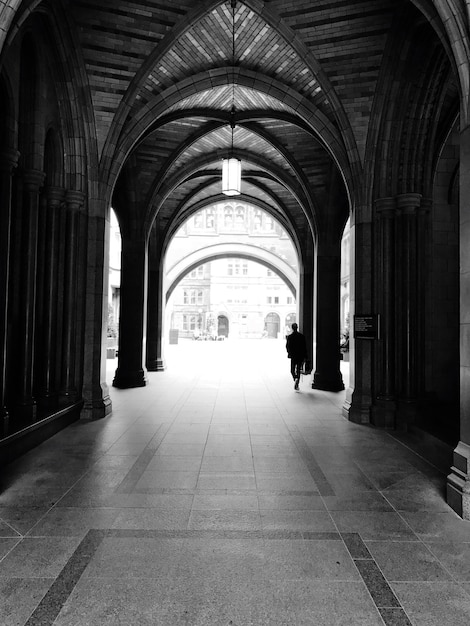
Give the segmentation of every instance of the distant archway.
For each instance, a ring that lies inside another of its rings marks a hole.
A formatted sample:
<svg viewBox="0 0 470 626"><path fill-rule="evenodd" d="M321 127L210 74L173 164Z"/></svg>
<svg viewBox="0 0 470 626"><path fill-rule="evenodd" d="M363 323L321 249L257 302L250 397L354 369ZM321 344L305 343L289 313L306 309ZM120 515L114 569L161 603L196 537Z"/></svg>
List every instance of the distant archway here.
<svg viewBox="0 0 470 626"><path fill-rule="evenodd" d="M229 321L227 317L223 315L219 315L217 319L217 336L220 337L226 337L226 339L229 335Z"/></svg>
<svg viewBox="0 0 470 626"><path fill-rule="evenodd" d="M267 334L267 336L273 338L277 338L279 333L280 327L280 319L278 314L274 313L269 313L266 318L265 322L265 326Z"/></svg>

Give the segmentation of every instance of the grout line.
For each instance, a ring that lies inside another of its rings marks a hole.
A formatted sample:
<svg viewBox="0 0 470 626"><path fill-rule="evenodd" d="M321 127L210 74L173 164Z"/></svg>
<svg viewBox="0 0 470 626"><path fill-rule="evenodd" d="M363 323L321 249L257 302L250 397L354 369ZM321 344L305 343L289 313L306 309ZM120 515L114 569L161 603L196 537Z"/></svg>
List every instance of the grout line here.
<svg viewBox="0 0 470 626"><path fill-rule="evenodd" d="M341 533L341 536L350 555L382 619L386 625L393 626L398 624L401 626L413 626L400 602L361 537L359 533Z"/></svg>
<svg viewBox="0 0 470 626"><path fill-rule="evenodd" d="M51 626L54 622L84 571L89 564L96 551L99 547L105 535L106 531L96 530L90 530L83 539L27 621L24 626Z"/></svg>

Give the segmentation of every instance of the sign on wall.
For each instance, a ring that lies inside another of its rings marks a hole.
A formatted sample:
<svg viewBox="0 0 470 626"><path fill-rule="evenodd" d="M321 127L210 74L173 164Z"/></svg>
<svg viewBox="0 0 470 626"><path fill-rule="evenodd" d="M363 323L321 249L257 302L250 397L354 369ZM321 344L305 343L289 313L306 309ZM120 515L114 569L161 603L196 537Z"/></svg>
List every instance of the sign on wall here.
<svg viewBox="0 0 470 626"><path fill-rule="evenodd" d="M354 315L354 339L379 339L379 317L376 313L371 315Z"/></svg>

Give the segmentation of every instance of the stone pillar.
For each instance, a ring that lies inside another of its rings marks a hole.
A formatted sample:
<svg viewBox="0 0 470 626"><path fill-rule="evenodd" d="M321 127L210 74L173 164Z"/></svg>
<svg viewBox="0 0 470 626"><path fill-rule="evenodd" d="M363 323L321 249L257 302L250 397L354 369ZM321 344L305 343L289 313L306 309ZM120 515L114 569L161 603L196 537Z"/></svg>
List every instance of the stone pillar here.
<svg viewBox="0 0 470 626"><path fill-rule="evenodd" d="M78 248L79 244L78 237L78 228L80 211L83 206L85 196L82 192L70 190L66 194L66 219L64 273L63 324L62 349L61 380L59 399L60 404L65 405L76 402L78 398L77 383L75 375L76 352L77 348L76 341L77 319L77 302Z"/></svg>
<svg viewBox="0 0 470 626"><path fill-rule="evenodd" d="M158 245L156 233L154 228L151 233L149 245L148 289L147 324L146 365L148 371L163 371L165 368L163 354L163 322L164 300L165 294L163 294L163 264L161 260L161 251Z"/></svg>
<svg viewBox="0 0 470 626"><path fill-rule="evenodd" d="M396 259L397 270L396 274L398 283L396 292L397 356L397 380L398 404L396 424L397 428L406 430L415 422L417 406L417 373L418 363L417 359L418 351L417 347L418 309L417 230L417 217L421 198L419 194L409 193L397 196L397 218Z"/></svg>
<svg viewBox="0 0 470 626"><path fill-rule="evenodd" d="M9 416L5 405L6 383L6 365L7 345L8 311L9 306L8 297L10 277L10 251L11 221L12 173L18 162L18 152L11 151L0 154L0 438L8 433L8 424Z"/></svg>
<svg viewBox="0 0 470 626"><path fill-rule="evenodd" d="M316 348L315 371L311 388L335 392L345 389L340 368L340 277L341 255L341 239L327 243L319 242L316 260L316 291L315 295L316 311Z"/></svg>
<svg viewBox="0 0 470 626"><path fill-rule="evenodd" d="M164 309L163 278L163 270L162 266L149 270L148 298L147 317L147 345L146 366L149 371L164 371L165 367L163 351L163 313Z"/></svg>
<svg viewBox="0 0 470 626"><path fill-rule="evenodd" d="M38 343L40 350L40 360L37 374L38 388L37 394L38 405L47 408L56 407L58 399L58 390L56 385L57 377L57 347L58 339L57 335L58 279L59 247L59 226L60 210L65 198L65 190L61 188L48 187L46 191L46 242L44 258L43 323L43 331Z"/></svg>
<svg viewBox="0 0 470 626"><path fill-rule="evenodd" d="M312 362L315 354L313 312L314 290L314 280L313 269L309 267L304 267L300 273L298 300L301 305L299 312L299 321L298 319L299 330L305 337L309 357Z"/></svg>
<svg viewBox="0 0 470 626"><path fill-rule="evenodd" d="M470 244L470 126L461 132L460 141L460 235L460 440L453 453L453 465L447 480L447 501L454 510L465 519L470 520Z"/></svg>
<svg viewBox="0 0 470 626"><path fill-rule="evenodd" d="M377 426L394 429L396 412L395 365L395 231L396 203L394 198L384 198L376 201L375 205L377 218L377 238L378 242L376 259L377 267L376 283L377 297L377 312L380 317L380 336L377 345L377 396L371 411L372 423Z"/></svg>
<svg viewBox="0 0 470 626"><path fill-rule="evenodd" d="M356 207L351 217L351 223L350 236L352 253L351 258L351 280L350 311L352 321L355 313L366 314L373 312L372 291L372 234L371 207L365 205ZM372 367L375 341L363 340L355 340L352 332L350 338L350 379L343 408L343 414L351 421L358 423L370 423L373 389Z"/></svg>
<svg viewBox="0 0 470 626"><path fill-rule="evenodd" d="M86 285L86 307L83 354L83 385L82 392L84 404L81 414L82 419L100 419L111 413L112 405L106 380L106 334L108 310L109 254L109 223L105 216L107 211L103 200L94 199L89 197L87 203L87 232L86 259L87 276Z"/></svg>
<svg viewBox="0 0 470 626"><path fill-rule="evenodd" d="M33 369L35 336L36 277L39 197L39 192L44 180L44 173L36 170L25 170L22 177L23 187L21 259L20 277L21 291L19 299L19 311L17 345L18 368L15 374L16 378L17 396L15 402L15 411L20 421L26 423L35 421L36 415L36 402L33 396Z"/></svg>
<svg viewBox="0 0 470 626"><path fill-rule="evenodd" d="M141 387L146 385L143 366L143 345L145 332L144 319L144 313L146 313L147 289L147 243L144 237L135 236L132 238L128 236L123 236L122 241L121 264L121 298L120 313L118 365L112 385L119 388Z"/></svg>

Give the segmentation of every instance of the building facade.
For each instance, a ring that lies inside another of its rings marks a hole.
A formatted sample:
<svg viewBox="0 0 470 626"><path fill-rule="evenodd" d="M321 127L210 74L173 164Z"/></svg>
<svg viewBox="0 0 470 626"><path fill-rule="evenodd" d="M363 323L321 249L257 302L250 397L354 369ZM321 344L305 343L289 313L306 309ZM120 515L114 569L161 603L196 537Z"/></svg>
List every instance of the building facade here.
<svg viewBox="0 0 470 626"><path fill-rule="evenodd" d="M201 253L213 259L191 270L172 291L172 295L167 304L166 321L172 330L178 330L180 337L201 338L276 338L285 336L286 328L297 319L295 291L298 280L295 248L280 224L268 213L243 202L224 202L199 211L184 224L175 235L168 249L166 267L189 262L190 254ZM244 255L220 258L220 249L228 246ZM290 287L278 273L279 269L288 275Z"/></svg>

